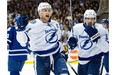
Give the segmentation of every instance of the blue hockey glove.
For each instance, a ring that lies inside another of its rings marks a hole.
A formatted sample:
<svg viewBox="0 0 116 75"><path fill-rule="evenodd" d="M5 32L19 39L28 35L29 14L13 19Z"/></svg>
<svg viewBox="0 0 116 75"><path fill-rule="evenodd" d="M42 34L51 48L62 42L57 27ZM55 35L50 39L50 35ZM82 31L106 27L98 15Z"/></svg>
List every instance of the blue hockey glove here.
<svg viewBox="0 0 116 75"><path fill-rule="evenodd" d="M92 27L93 26L88 25L87 27L86 25L84 30L89 36L91 41L96 42L97 42L100 37L100 34L99 34L97 29Z"/></svg>
<svg viewBox="0 0 116 75"><path fill-rule="evenodd" d="M77 45L78 40L74 37L70 37L68 43L69 45L71 50L73 50Z"/></svg>
<svg viewBox="0 0 116 75"><path fill-rule="evenodd" d="M15 18L15 22L16 22L18 27L17 31L21 31L25 30L26 25L27 27L28 21L28 20L26 16L24 15L20 15L22 16L19 16Z"/></svg>

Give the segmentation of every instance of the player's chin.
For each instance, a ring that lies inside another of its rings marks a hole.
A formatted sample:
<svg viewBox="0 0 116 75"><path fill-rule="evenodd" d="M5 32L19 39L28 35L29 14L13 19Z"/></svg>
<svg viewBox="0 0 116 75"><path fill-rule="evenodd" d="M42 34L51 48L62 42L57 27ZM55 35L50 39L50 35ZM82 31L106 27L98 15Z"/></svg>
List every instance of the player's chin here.
<svg viewBox="0 0 116 75"><path fill-rule="evenodd" d="M46 17L46 20L49 21L50 17Z"/></svg>

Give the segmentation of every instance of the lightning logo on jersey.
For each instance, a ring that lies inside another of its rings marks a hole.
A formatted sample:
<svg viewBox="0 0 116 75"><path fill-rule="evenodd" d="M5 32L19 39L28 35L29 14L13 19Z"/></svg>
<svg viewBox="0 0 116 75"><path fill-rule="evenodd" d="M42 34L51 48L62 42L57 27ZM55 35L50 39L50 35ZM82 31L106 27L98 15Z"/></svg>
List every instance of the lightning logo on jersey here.
<svg viewBox="0 0 116 75"><path fill-rule="evenodd" d="M49 30L45 30L46 33L48 33L45 38L47 43L54 43L58 41L58 35L56 34L57 30L58 29L53 29ZM53 32L50 32L51 31Z"/></svg>
<svg viewBox="0 0 116 75"><path fill-rule="evenodd" d="M80 44L81 49L86 50L90 49L91 48L93 44L90 40L90 39L86 40L82 40Z"/></svg>

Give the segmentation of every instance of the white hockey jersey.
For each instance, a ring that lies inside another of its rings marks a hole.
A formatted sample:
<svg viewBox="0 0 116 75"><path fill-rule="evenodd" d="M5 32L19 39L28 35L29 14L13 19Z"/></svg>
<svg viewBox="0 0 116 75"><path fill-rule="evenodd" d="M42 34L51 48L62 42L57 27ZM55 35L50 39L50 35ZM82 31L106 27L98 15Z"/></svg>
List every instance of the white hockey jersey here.
<svg viewBox="0 0 116 75"><path fill-rule="evenodd" d="M29 38L30 41L29 42L30 45L29 48L31 50L36 54L40 56L48 56L55 53L59 50L61 45L60 46L59 41L61 37L61 32L60 28L59 23L53 20L50 20L52 21L48 24L49 23L44 23L40 20L38 19L34 19L36 20L32 20L31 23L30 21L26 28L25 32L20 34L18 38L20 42L21 45L21 40L23 39L20 39L21 35L24 36L22 35L26 35L23 33L27 33L26 34Z"/></svg>
<svg viewBox="0 0 116 75"><path fill-rule="evenodd" d="M109 48L108 44L106 40L106 36L104 36L108 33L107 32L103 27L101 24L95 23L95 26L94 26L98 31L100 34L100 38L96 44L96 42L92 42L90 39L88 34L84 31L85 27L84 27L83 23L78 23L80 24L76 24L73 28L73 32L74 36L76 36L78 40L78 48L79 52L78 53L79 59L81 64L85 64L91 60L96 59L94 58L100 56L104 53L102 52L107 52Z"/></svg>

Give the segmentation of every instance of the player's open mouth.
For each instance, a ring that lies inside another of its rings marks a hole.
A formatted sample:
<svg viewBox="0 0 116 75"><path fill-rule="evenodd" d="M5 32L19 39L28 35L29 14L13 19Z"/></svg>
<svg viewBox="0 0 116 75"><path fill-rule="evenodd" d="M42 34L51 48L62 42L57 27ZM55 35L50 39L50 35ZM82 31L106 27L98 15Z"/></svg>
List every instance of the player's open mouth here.
<svg viewBox="0 0 116 75"><path fill-rule="evenodd" d="M49 15L47 15L45 16L49 18Z"/></svg>

